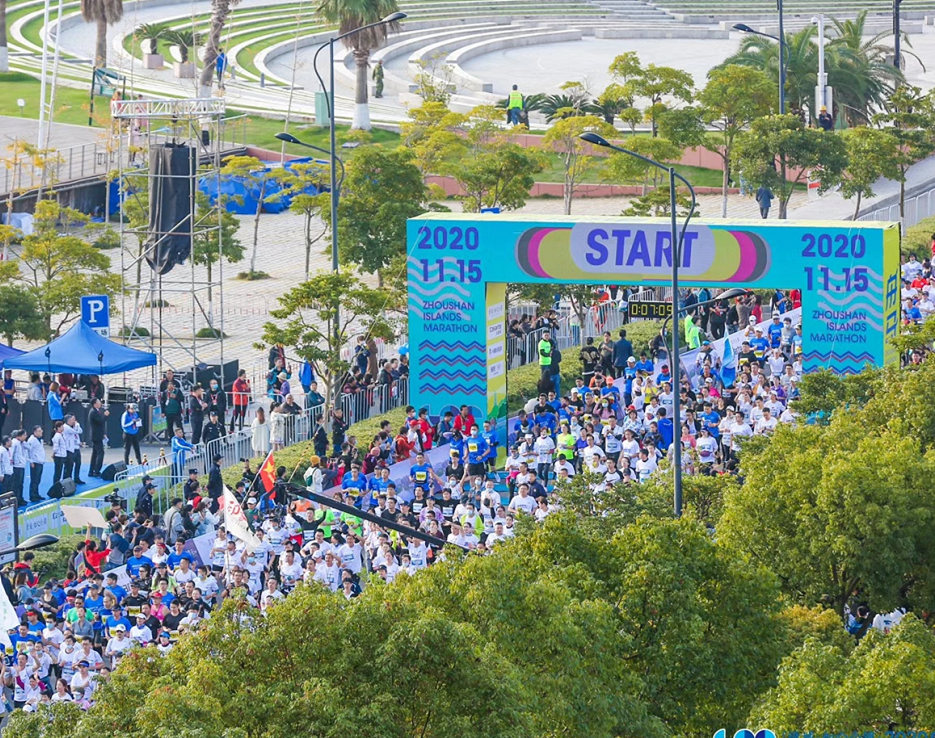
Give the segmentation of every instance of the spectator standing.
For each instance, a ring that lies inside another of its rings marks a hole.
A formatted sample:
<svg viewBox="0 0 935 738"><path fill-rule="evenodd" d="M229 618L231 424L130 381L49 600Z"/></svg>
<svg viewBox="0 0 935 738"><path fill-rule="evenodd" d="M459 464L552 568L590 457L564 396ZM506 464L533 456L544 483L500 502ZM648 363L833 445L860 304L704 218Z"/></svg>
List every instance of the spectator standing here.
<svg viewBox="0 0 935 738"><path fill-rule="evenodd" d="M232 387L233 410L230 423L230 433L234 432L235 420L238 425L238 430L242 430L244 423L251 392L250 382L246 377L246 370L240 369Z"/></svg>
<svg viewBox="0 0 935 738"><path fill-rule="evenodd" d="M251 424L251 433L252 431L251 446L254 454L265 458L269 451L270 447L270 430L269 425L266 420L265 412L262 407L257 407L256 415Z"/></svg>
<svg viewBox="0 0 935 738"><path fill-rule="evenodd" d="M71 471L71 475L76 485L85 484L85 481L80 479L81 455L81 436L83 432L81 426L74 415L67 415L63 429L66 449L69 456L69 460L66 468Z"/></svg>
<svg viewBox="0 0 935 738"><path fill-rule="evenodd" d="M173 380L166 381L165 389L161 391L160 396L161 407L166 420L166 433L168 438L174 437L174 427L182 428L183 394Z"/></svg>
<svg viewBox="0 0 935 738"><path fill-rule="evenodd" d="M121 418L121 425L124 435L124 463L129 466L130 451L132 447L136 456L137 464L142 464L142 458L139 443L139 432L142 425L141 419L137 411L137 406L133 403L127 403L126 409Z"/></svg>
<svg viewBox="0 0 935 738"><path fill-rule="evenodd" d="M104 460L104 439L106 435L106 419L109 415L109 411L102 408L102 404L100 398L95 398L92 404L92 408L89 413L88 419L92 449L89 467L89 476L93 478L100 478Z"/></svg>
<svg viewBox="0 0 935 738"><path fill-rule="evenodd" d="M193 388L189 401L189 418L192 429L192 444L197 445L201 442L202 431L204 423L205 413L208 408L208 403L205 401L203 388L199 384Z"/></svg>
<svg viewBox="0 0 935 738"><path fill-rule="evenodd" d="M36 425L25 444L30 466L30 475L29 502L38 502L42 499L39 494L39 485L41 481L45 456L42 440L43 430L41 426Z"/></svg>
<svg viewBox="0 0 935 738"><path fill-rule="evenodd" d="M627 361L633 354L633 349L632 344L627 338L626 329L621 329L619 333L620 339L614 344L613 353L614 374L617 379L622 376L627 365Z"/></svg>

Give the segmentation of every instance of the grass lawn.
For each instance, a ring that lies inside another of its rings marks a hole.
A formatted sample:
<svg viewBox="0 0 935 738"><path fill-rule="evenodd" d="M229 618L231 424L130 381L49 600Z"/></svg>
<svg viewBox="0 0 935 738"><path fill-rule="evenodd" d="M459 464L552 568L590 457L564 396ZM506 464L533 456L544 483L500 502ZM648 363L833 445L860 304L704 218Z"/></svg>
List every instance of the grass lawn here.
<svg viewBox="0 0 935 738"><path fill-rule="evenodd" d="M0 73L0 89L4 90L0 98L0 115L20 117L20 110L17 104L17 99L22 99L26 102L22 118L38 119L40 84L38 80L24 73L18 72ZM87 125L89 104L90 72L87 89L82 89L60 86L56 88L54 118L56 122ZM97 125L107 124L109 118L109 99L98 96L95 103L95 121Z"/></svg>

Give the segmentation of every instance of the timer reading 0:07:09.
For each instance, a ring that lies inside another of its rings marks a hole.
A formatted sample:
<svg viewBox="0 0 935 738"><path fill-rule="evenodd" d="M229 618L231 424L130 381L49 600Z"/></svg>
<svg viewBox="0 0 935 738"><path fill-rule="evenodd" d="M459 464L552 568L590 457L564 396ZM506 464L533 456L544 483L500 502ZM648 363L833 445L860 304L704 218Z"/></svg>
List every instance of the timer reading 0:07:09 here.
<svg viewBox="0 0 935 738"><path fill-rule="evenodd" d="M422 269L423 282L461 282L476 283L482 280L481 264L480 260L463 260L462 259L437 259L433 260L423 259L418 260ZM437 267L437 276L433 279L433 267Z"/></svg>

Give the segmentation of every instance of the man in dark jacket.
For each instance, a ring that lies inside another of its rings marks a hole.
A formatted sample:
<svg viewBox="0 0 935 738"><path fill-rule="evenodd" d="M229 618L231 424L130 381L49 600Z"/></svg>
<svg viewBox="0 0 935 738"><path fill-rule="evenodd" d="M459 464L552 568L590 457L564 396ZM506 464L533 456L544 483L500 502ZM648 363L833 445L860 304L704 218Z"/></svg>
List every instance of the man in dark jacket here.
<svg viewBox="0 0 935 738"><path fill-rule="evenodd" d="M209 478L207 486L207 493L211 500L211 512L216 513L220 507L219 500L223 496L224 484L221 472L221 462L223 458L220 454L213 456L213 464L209 474Z"/></svg>
<svg viewBox="0 0 935 738"><path fill-rule="evenodd" d="M618 378L622 376L627 365L627 361L633 354L632 344L626 337L626 329L621 329L619 333L620 339L614 344L613 353L614 375Z"/></svg>
<svg viewBox="0 0 935 738"><path fill-rule="evenodd" d="M104 438L106 434L106 419L109 415L109 411L102 409L102 404L100 399L95 398L92 403L92 408L89 414L90 438L92 450L89 467L89 477L100 478L104 459Z"/></svg>
<svg viewBox="0 0 935 738"><path fill-rule="evenodd" d="M202 442L206 444L221 437L225 434L225 428L221 419L219 419L218 411L212 410L209 416L209 421L204 427L202 433Z"/></svg>
<svg viewBox="0 0 935 738"><path fill-rule="evenodd" d="M189 401L189 416L192 428L192 435L191 444L196 445L201 442L202 430L204 422L204 413L208 406L207 402L203 399L203 390L200 385L196 385L191 394Z"/></svg>

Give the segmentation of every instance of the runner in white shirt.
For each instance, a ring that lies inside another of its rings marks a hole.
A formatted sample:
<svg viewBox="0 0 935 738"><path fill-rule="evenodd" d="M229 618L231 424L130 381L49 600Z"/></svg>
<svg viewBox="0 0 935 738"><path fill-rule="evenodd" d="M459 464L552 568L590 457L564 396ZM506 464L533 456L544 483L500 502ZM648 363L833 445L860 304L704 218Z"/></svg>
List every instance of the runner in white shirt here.
<svg viewBox="0 0 935 738"><path fill-rule="evenodd" d="M535 500L528 494L529 490L528 485L523 484L519 487L517 495L512 498L509 504L508 509L514 512L521 511L527 514L532 515L536 508L537 504Z"/></svg>
<svg viewBox="0 0 935 738"><path fill-rule="evenodd" d="M419 570L427 567L427 548L422 540L413 538L409 540L408 549L409 566L414 570Z"/></svg>
<svg viewBox="0 0 935 738"><path fill-rule="evenodd" d="M357 574L361 571L362 565L361 554L362 556L362 547L356 540L354 534L349 532L346 536L345 543L338 547L337 553L340 563L341 568L350 570L353 574Z"/></svg>
<svg viewBox="0 0 935 738"><path fill-rule="evenodd" d="M314 578L328 588L333 592L337 591L341 579L340 570L333 552L329 550L324 556L324 560L317 564Z"/></svg>
<svg viewBox="0 0 935 738"><path fill-rule="evenodd" d="M774 431L778 423L777 419L772 416L770 409L767 407L763 409L763 417L756 423L756 435L769 435Z"/></svg>
<svg viewBox="0 0 935 738"><path fill-rule="evenodd" d="M748 423L745 421L742 413L738 411L734 417L734 422L730 429L731 444L730 445L731 454L735 455L740 451L741 447L742 439L753 436L753 431Z"/></svg>
<svg viewBox="0 0 935 738"><path fill-rule="evenodd" d="M658 467L655 456L649 456L648 451L644 449L640 451L640 456L635 466L638 481L645 482Z"/></svg>
<svg viewBox="0 0 935 738"><path fill-rule="evenodd" d="M621 444L621 455L628 457L633 463L639 456L640 445L638 440L636 440L634 432L628 429L624 434L624 438Z"/></svg>
<svg viewBox="0 0 935 738"><path fill-rule="evenodd" d="M717 440L712 437L708 428L703 427L696 442L696 449L698 456L699 463L705 467L710 467L716 460L717 445Z"/></svg>

